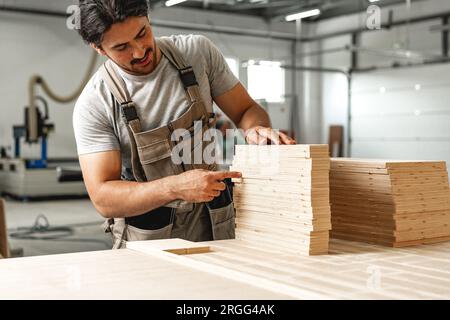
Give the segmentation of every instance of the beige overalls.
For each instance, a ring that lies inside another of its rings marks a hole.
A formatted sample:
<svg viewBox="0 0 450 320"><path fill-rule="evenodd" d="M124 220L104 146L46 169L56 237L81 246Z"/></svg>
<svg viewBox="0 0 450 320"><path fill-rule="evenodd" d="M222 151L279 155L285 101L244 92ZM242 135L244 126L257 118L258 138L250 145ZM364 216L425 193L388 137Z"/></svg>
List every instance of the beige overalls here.
<svg viewBox="0 0 450 320"><path fill-rule="evenodd" d="M199 87L192 67L188 66L179 50L169 38L158 38L156 42L162 53L178 71L186 92L186 97L189 102L189 108L181 117L162 127L142 132L141 123L132 100L121 77L114 69L111 61L107 61L100 69L100 73L108 88L120 105L123 117L126 122L131 144L132 168L134 179L140 182L151 181L165 177L179 174L185 171L195 169L216 170L216 164L206 164L202 158L201 164L194 164L193 157L196 152L203 152L207 143L202 140L204 132L215 126L215 115L208 112L206 107L201 97ZM128 241L162 239L169 238L180 238L192 241L201 241L230 239L235 237L235 214L232 202L221 207L213 209L203 203L189 203L181 200L177 200L162 207L137 217L108 219L105 224L105 231L113 233L113 249L123 248ZM179 147L179 143L189 143L192 158L179 164L174 163L171 156L173 149ZM172 141L172 133L178 129L186 129L190 131L188 137L184 136L180 141ZM194 130L194 121L197 129L201 126L200 130ZM193 141L202 141L195 145ZM194 137L194 133L200 136Z"/></svg>

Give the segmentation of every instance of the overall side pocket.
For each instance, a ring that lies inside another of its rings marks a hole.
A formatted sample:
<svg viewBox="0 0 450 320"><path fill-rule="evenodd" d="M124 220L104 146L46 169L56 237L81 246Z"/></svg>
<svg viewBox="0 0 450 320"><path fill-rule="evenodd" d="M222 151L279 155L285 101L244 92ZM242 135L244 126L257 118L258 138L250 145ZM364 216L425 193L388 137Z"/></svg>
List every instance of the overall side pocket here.
<svg viewBox="0 0 450 320"><path fill-rule="evenodd" d="M214 209L208 208L212 226L213 238L215 240L235 239L235 212L234 207L232 202L225 207Z"/></svg>
<svg viewBox="0 0 450 320"><path fill-rule="evenodd" d="M146 240L169 239L171 236L172 229L173 227L173 223L159 229L153 230L146 230L142 229L129 225L127 226L126 235L126 241L141 241Z"/></svg>

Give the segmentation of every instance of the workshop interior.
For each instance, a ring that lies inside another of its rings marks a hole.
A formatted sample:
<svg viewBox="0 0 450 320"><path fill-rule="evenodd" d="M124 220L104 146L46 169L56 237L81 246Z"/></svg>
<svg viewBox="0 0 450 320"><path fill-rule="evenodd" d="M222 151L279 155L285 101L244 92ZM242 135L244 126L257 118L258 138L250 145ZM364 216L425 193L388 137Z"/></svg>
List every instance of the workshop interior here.
<svg viewBox="0 0 450 320"><path fill-rule="evenodd" d="M153 0L147 1L149 21L155 38L191 34L206 36L221 54L228 69L270 118L271 128L297 141L294 145L250 144L245 134L227 135L226 130L240 127L214 102L215 129L223 135L214 152L224 160L215 169L242 172L242 178L227 179L225 189L216 199L205 203L213 223L232 223L232 232L225 235L214 229L212 241L191 241L180 235L118 242L112 235L119 230L119 224L104 226L108 219L96 209L81 168L73 122L74 105L108 59L84 42L77 31L79 0L0 0L0 95L2 99L0 129L0 299L142 299L237 300L320 299L416 300L450 299L450 193L448 168L450 164L450 1L444 0ZM214 222L214 212L226 206L233 216ZM184 86L200 85L194 81Z"/></svg>

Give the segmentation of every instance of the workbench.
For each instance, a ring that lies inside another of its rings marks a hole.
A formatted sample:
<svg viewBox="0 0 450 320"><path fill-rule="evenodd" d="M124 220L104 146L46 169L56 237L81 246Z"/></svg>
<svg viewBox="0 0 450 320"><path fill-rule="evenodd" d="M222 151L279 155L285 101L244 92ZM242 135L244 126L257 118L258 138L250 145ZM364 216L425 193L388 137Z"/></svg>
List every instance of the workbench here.
<svg viewBox="0 0 450 320"><path fill-rule="evenodd" d="M157 250L146 252L130 249L78 253L0 260L0 299L203 299L404 299L450 299L450 242L403 248L392 248L368 244L331 239L329 255L313 256L294 255L240 240L227 240L201 243L210 247L211 252L182 255Z"/></svg>

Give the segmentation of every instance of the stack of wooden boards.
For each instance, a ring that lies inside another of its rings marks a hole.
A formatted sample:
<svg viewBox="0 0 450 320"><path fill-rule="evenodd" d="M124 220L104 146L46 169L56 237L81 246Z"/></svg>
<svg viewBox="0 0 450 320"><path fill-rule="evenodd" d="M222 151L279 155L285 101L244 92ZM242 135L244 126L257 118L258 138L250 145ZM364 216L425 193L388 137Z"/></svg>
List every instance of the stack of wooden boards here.
<svg viewBox="0 0 450 320"><path fill-rule="evenodd" d="M448 176L446 163L437 161L396 161L349 159L336 158L331 160L330 193L332 212L332 237L349 240L359 241L397 247L450 240L450 197Z"/></svg>
<svg viewBox="0 0 450 320"><path fill-rule="evenodd" d="M263 146L253 145L237 145L231 170L242 172L242 179L234 179L235 185L233 195L236 212L236 237L240 239L274 246L283 251L313 255L328 253L329 233L331 226L329 194L329 179L330 161L328 145L267 145Z"/></svg>

